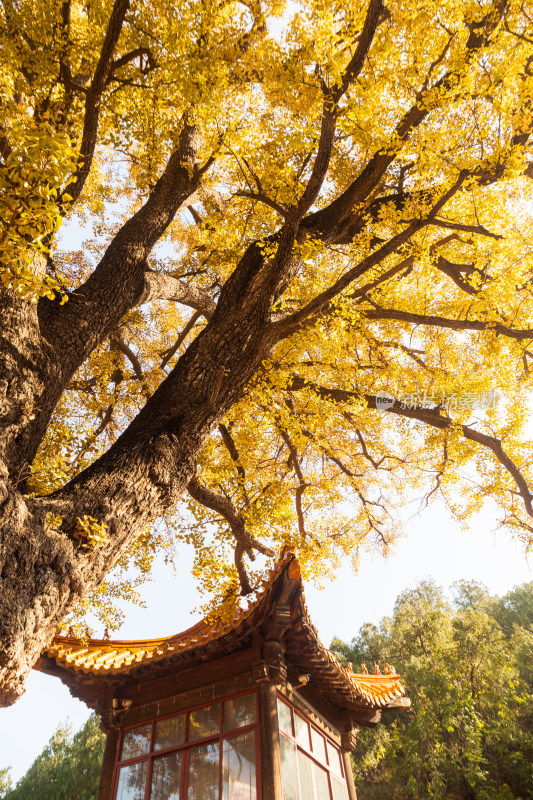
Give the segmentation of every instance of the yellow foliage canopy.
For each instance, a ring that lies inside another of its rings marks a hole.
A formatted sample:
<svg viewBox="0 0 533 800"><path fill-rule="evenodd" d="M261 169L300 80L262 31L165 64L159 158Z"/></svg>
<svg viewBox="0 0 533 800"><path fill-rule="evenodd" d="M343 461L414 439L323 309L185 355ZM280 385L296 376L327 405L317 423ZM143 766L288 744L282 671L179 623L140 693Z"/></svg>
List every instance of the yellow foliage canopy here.
<svg viewBox="0 0 533 800"><path fill-rule="evenodd" d="M238 578L245 593L257 585L266 564L249 565L254 550L267 556L287 543L296 549L307 574L324 575L341 557L373 544L386 548L398 530L396 510L407 498L443 496L462 520L490 497L501 507L501 522L531 547L533 464L527 426L533 354L533 167L530 135L533 129L533 7L526 2L477 0L328 0L224 2L2 0L0 52L0 255L3 283L27 302L68 307L119 239L133 214L158 192L159 180L190 127L196 133L194 160L182 158L182 169L199 178L157 239L145 263L146 289L86 355L62 392L32 464L27 489L38 497L57 491L110 450L188 355L194 342L214 325L248 253L260 254L261 270L230 308L243 309L268 269L284 271L266 300L270 320L257 368L197 445L188 494L165 505L164 520L121 550L122 571L133 561L147 574L153 553L181 541L195 544L198 584L211 596L233 600ZM77 518L87 521L85 547L107 540L105 521L84 506ZM229 373L223 358L209 397L215 407ZM23 412L30 418L41 409L37 401Z"/></svg>

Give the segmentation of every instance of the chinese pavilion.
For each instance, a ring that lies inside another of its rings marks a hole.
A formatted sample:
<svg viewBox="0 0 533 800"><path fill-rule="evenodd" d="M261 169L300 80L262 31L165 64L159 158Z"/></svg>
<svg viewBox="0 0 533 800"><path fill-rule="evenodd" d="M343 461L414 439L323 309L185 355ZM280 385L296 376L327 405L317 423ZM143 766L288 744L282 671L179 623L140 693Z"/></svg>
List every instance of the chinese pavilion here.
<svg viewBox="0 0 533 800"><path fill-rule="evenodd" d="M254 602L246 610L240 609L231 623L202 621L183 633L164 639L137 641L86 640L57 636L37 664L37 669L60 678L76 696L99 714L107 735L98 800L356 800L349 758L359 726L376 726L383 710L410 706L397 674L387 665L385 674L356 674L342 666L320 642L305 605L299 563L294 555L286 549Z"/></svg>

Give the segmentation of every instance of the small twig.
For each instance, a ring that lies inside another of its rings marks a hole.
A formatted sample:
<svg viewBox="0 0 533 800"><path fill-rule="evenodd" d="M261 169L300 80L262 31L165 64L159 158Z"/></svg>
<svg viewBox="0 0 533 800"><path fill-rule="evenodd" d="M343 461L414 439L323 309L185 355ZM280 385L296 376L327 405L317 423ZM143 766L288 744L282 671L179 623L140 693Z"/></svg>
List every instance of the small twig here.
<svg viewBox="0 0 533 800"><path fill-rule="evenodd" d="M198 319L202 316L202 312L196 310L184 327L173 346L163 353L160 354L164 356L160 366L162 370L171 358L173 357L189 333L193 328Z"/></svg>
<svg viewBox="0 0 533 800"><path fill-rule="evenodd" d="M132 366L137 379L141 382L143 393L146 399L150 399L151 394L148 387L140 361L136 355L118 333L114 333L110 338L112 345L126 356L130 362Z"/></svg>

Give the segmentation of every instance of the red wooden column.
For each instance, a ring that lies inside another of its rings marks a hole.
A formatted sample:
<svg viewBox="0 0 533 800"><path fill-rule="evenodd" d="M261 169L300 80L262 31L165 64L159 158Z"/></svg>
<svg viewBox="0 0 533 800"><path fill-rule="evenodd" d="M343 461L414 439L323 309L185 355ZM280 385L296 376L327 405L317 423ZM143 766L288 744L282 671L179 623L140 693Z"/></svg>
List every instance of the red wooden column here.
<svg viewBox="0 0 533 800"><path fill-rule="evenodd" d="M277 697L276 686L269 681L264 681L259 684L260 734L262 800L282 800L281 764L277 708Z"/></svg>
<svg viewBox="0 0 533 800"><path fill-rule="evenodd" d="M260 647L260 652L263 658L253 666L253 673L255 681L258 686L259 700L259 723L262 800L283 800L281 770L281 764L276 684L286 682L286 671L281 644L277 642L265 642Z"/></svg>
<svg viewBox="0 0 533 800"><path fill-rule="evenodd" d="M345 773L348 792L350 800L357 800L356 789L353 776L350 755L350 751L343 750L342 753L343 762Z"/></svg>
<svg viewBox="0 0 533 800"><path fill-rule="evenodd" d="M97 800L112 800L113 780L115 762L119 737L119 729L115 727L107 728L106 735L106 740L99 785L97 796Z"/></svg>
<svg viewBox="0 0 533 800"><path fill-rule="evenodd" d="M359 730L359 726L355 725L352 729L342 733L342 755L348 793L350 800L357 800L357 795L353 775L350 755L356 745L357 734Z"/></svg>
<svg viewBox="0 0 533 800"><path fill-rule="evenodd" d="M96 800L112 800L114 770L116 762L120 731L120 725L132 702L131 700L108 696L106 700L102 699L100 707L97 706L97 712L100 717L100 727L106 734L106 740L102 764L99 786Z"/></svg>

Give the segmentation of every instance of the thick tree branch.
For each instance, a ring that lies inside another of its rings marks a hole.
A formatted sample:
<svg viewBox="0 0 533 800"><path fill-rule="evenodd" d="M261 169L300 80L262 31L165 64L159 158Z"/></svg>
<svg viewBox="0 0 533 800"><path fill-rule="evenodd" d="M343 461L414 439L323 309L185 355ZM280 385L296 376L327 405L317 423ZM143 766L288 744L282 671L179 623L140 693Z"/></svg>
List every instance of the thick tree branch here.
<svg viewBox="0 0 533 800"><path fill-rule="evenodd" d="M72 197L72 203L76 202L80 195L91 168L97 137L102 96L107 82L113 71L113 55L119 39L127 12L130 4L130 0L115 0L113 8L96 68L90 85L86 94L84 121L80 154L74 176L75 180L67 187L68 194Z"/></svg>
<svg viewBox="0 0 533 800"><path fill-rule="evenodd" d="M247 500L245 486L246 476L244 468L241 462L240 454L228 428L225 424L220 423L218 429L225 446L234 464L237 472L239 484L241 487L245 500Z"/></svg>
<svg viewBox="0 0 533 800"><path fill-rule="evenodd" d="M333 284L314 298L304 307L283 319L272 324L272 332L276 341L286 337L294 332L309 318L317 314L335 297L370 269L378 264L410 240L413 235L427 226L433 224L435 218L439 212L463 185L468 175L466 171L462 171L450 188L439 197L424 217L412 220L409 225L343 275ZM394 274L402 268L401 264L393 267L390 274Z"/></svg>
<svg viewBox="0 0 533 800"><path fill-rule="evenodd" d="M435 263L435 265L439 271L451 278L454 283L463 291L473 296L479 293L479 289L471 285L465 277L476 274L483 278L483 273L472 264L460 264L451 262L442 256L440 256Z"/></svg>
<svg viewBox="0 0 533 800"><path fill-rule="evenodd" d="M390 16L382 0L371 0L362 30L358 37L356 49L343 74L340 84L336 85L329 93L332 101L336 104L354 82L359 76L363 68L376 31L379 24L386 16Z"/></svg>
<svg viewBox="0 0 533 800"><path fill-rule="evenodd" d="M75 359L81 364L87 354L113 329L127 311L140 301L151 282L156 285L156 273L146 274L146 261L153 247L163 234L182 204L198 187L204 168L200 169L197 162L198 132L193 126L184 124L178 147L171 155L166 167L144 205L122 227L111 242L99 264L85 283L69 296L69 302L62 306L58 301L41 300L38 307L41 332L52 344L66 324L73 334L73 349L81 343L76 341L76 331L84 330L86 343ZM185 289L173 283L174 291L185 295Z"/></svg>
<svg viewBox="0 0 533 800"><path fill-rule="evenodd" d="M140 70L141 74L145 75L157 68L158 64L151 50L147 47L139 47L134 50L113 61L111 67L109 76L106 83L109 83L114 77L117 71L132 61L138 58L140 63ZM144 56L145 62L143 61Z"/></svg>
<svg viewBox="0 0 533 800"><path fill-rule="evenodd" d="M470 171L465 170L460 173L455 183L439 197L425 217L412 220L405 229L384 243L357 265L349 270L327 289L322 292L301 309L281 319L274 319L272 329L276 342L290 335L318 314L323 313L330 301L344 290L347 286L401 247L416 233L427 226L444 227L438 215L452 197L463 185L468 178L473 178L479 185L488 185L502 176L505 165L505 161L494 167L478 167ZM440 258L435 265L449 276L462 290L475 295L476 289L458 275L459 270L482 273L471 265L455 265L445 259ZM319 224L314 232L327 240L327 229L323 228L321 218L314 214L304 220L303 225L314 218L314 225ZM395 195L389 198L380 198L375 201L377 212L385 199L402 205L404 198ZM475 232L485 236L489 235L493 238L502 238L496 234L491 234L482 226L475 226ZM519 134L520 144L526 143L530 136L530 130ZM356 227L351 229L350 236L361 229L363 220L358 216ZM394 275L399 267L393 267L389 275ZM509 156L515 144L511 144L508 150ZM378 283L383 282L384 278L380 276ZM353 297L361 293L355 291ZM342 228L342 219L338 223ZM328 208L332 208L336 200Z"/></svg>
<svg viewBox="0 0 533 800"><path fill-rule="evenodd" d="M294 206L289 208L282 229L271 239L277 243L276 254L265 264L257 242L250 247L241 262L247 285L263 267L260 283L263 291L267 287L271 298L279 296L297 269L299 259L293 255L293 245L298 236L305 237L305 231L300 230L302 220L318 196L327 173L333 147L338 108L337 104L350 84L357 76L363 67L375 34L383 8L381 0L371 0L356 52L340 85L332 90L325 91L321 122L321 127L317 150L308 182L301 196ZM219 309L225 309L225 294L230 295L236 284L241 283L241 276L233 275L227 283L219 302ZM256 177L256 183L261 191L261 182ZM250 268L254 269L254 274L249 273ZM256 289L261 290L257 282Z"/></svg>
<svg viewBox="0 0 533 800"><path fill-rule="evenodd" d="M170 157L166 167L147 200L140 210L123 225L110 244L96 269L82 286L70 294L66 304L61 306L58 298L52 301L42 297L38 305L39 329L54 368L48 367L42 377L44 389L37 402L39 411L25 433L25 440L17 443L17 457L27 463L32 461L61 393L77 369L98 344L116 329L125 313L139 303L146 288L146 261L153 247L168 227L182 203L195 192L209 163L201 167L197 163L198 133L192 125L184 124L177 148ZM193 290L185 292L183 287L173 283L173 292L180 291L180 297L192 298ZM149 281L159 280L150 274Z"/></svg>
<svg viewBox="0 0 533 800"><path fill-rule="evenodd" d="M397 125L390 139L398 144L392 148L388 145L376 152L362 171L342 194L325 208L310 215L303 223L306 229L312 231L321 231L322 235L328 243L349 243L361 223L360 214L353 214L353 209L362 206L379 184L389 166L393 163L410 133L422 123L434 107L439 104L449 91L456 88L468 66L476 55L487 45L501 20L506 6L506 0L497 0L482 19L469 23L470 34L466 43L462 69L449 71L438 80L432 87L424 88L419 92L415 103L404 115Z"/></svg>
<svg viewBox="0 0 533 800"><path fill-rule="evenodd" d="M370 0L368 9L362 31L358 39L356 50L343 75L340 84L325 92L325 97L319 142L316 156L308 183L295 209L295 214L301 219L315 201L321 188L327 172L332 152L339 101L360 74L365 63L384 9L383 0Z"/></svg>
<svg viewBox="0 0 533 800"><path fill-rule="evenodd" d="M144 287L138 305L156 300L167 300L177 302L195 309L201 313L208 321L214 312L216 304L205 292L177 278L147 269L144 273Z"/></svg>
<svg viewBox="0 0 533 800"><path fill-rule="evenodd" d="M449 329L459 331L476 331L493 332L519 341L533 339L533 328L515 329L497 321L463 320L454 320L435 315L421 314L393 309L374 308L363 312L367 318L377 320L388 320L411 323L415 325L424 325Z"/></svg>

